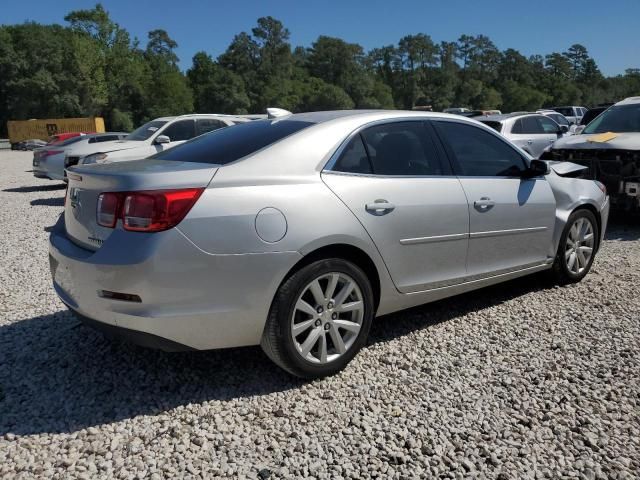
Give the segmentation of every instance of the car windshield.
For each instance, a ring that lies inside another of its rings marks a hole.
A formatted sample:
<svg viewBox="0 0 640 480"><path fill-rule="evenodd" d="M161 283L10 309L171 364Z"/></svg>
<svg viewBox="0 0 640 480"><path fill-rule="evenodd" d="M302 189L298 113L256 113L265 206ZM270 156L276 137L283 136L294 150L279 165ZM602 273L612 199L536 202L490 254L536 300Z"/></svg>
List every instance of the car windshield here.
<svg viewBox="0 0 640 480"><path fill-rule="evenodd" d="M640 104L613 106L594 119L583 131L584 134L593 134L609 132L619 133L632 132L640 132Z"/></svg>
<svg viewBox="0 0 640 480"><path fill-rule="evenodd" d="M167 123L167 121L158 120L154 120L147 123L135 130L124 138L124 140L137 141L142 141L146 140L151 137L154 133Z"/></svg>
<svg viewBox="0 0 640 480"><path fill-rule="evenodd" d="M259 120L237 125L230 128L222 128L200 136L181 145L159 153L151 157L155 159L188 162L206 163L224 165L249 155L313 124L312 122L308 122L293 120Z"/></svg>
<svg viewBox="0 0 640 480"><path fill-rule="evenodd" d="M593 120L606 110L606 108L595 108L586 112L582 118L580 122L580 125L587 125Z"/></svg>
<svg viewBox="0 0 640 480"><path fill-rule="evenodd" d="M570 126L564 115L558 114L550 114L549 117L555 121L560 125Z"/></svg>

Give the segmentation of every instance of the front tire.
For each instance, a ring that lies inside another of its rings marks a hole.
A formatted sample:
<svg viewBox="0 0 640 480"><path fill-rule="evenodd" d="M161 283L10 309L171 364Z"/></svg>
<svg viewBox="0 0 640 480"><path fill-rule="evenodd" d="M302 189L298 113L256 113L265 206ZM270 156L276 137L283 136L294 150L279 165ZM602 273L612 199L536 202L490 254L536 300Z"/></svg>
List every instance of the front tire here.
<svg viewBox="0 0 640 480"><path fill-rule="evenodd" d="M273 301L262 338L261 345L266 354L279 366L295 376L310 379L332 375L343 369L354 357L366 342L374 313L374 297L371 285L367 277L359 267L349 261L334 258L316 261L302 268L289 277L279 288Z"/></svg>
<svg viewBox="0 0 640 480"><path fill-rule="evenodd" d="M590 270L594 260L599 236L597 221L593 213L588 210L581 209L574 212L569 216L559 243L557 254L553 266L553 272L556 281L561 284L577 283L583 279Z"/></svg>

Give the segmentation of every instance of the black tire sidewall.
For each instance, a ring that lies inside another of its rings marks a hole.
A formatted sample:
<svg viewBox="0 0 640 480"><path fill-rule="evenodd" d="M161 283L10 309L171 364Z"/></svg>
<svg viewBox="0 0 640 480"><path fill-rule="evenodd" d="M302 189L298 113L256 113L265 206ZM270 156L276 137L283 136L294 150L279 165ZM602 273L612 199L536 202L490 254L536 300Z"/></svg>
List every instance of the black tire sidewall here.
<svg viewBox="0 0 640 480"><path fill-rule="evenodd" d="M572 213L568 219L561 237L556 258L556 269L561 281L569 283L579 282L588 274L594 261L599 239L599 233L597 221L593 213L588 210L582 209ZM594 245L592 254L586 267L582 272L577 274L570 271L567 266L565 258L566 243L569 232L573 224L580 218L585 218L591 223L594 234Z"/></svg>
<svg viewBox="0 0 640 480"><path fill-rule="evenodd" d="M372 288L367 277L361 269L352 263L341 259L328 259L317 261L308 265L297 272L285 282L279 291L274 305L277 309L278 339L289 368L297 375L308 378L317 378L333 374L343 369L366 343L374 313L374 297ZM290 323L296 301L303 291L312 280L318 277L331 272L337 272L346 274L356 282L362 294L365 309L362 322L362 326L355 341L349 350L339 358L332 362L324 365L314 364L302 358L296 349L290 330Z"/></svg>

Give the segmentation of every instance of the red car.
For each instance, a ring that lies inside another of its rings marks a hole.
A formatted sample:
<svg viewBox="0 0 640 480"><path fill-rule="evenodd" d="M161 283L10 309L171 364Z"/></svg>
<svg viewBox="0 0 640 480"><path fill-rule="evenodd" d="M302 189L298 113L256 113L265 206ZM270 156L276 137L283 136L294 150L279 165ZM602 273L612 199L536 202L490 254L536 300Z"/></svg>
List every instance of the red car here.
<svg viewBox="0 0 640 480"><path fill-rule="evenodd" d="M81 135L85 135L89 133L96 133L94 132L69 132L67 133L61 133L53 135L50 138L48 145L53 145L73 137L79 136Z"/></svg>

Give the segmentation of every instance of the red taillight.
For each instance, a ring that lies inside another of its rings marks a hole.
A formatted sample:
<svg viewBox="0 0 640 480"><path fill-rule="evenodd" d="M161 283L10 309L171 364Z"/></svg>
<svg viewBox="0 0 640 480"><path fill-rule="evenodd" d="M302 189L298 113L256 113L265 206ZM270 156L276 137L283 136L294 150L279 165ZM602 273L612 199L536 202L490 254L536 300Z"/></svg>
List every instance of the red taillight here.
<svg viewBox="0 0 640 480"><path fill-rule="evenodd" d="M186 215L204 190L203 188L189 188L191 189L174 190L107 193L101 193L98 199L97 214L98 224L111 228L115 227L118 219L122 219L124 229L132 231L149 232L156 232L170 229L179 223Z"/></svg>
<svg viewBox="0 0 640 480"><path fill-rule="evenodd" d="M45 157L48 156L64 153L63 152L62 150L47 150L43 152L42 152L41 156Z"/></svg>
<svg viewBox="0 0 640 480"><path fill-rule="evenodd" d="M120 194L116 193L103 193L99 195L97 205L97 223L102 226L110 228L114 228L118 218L118 208L120 201Z"/></svg>

